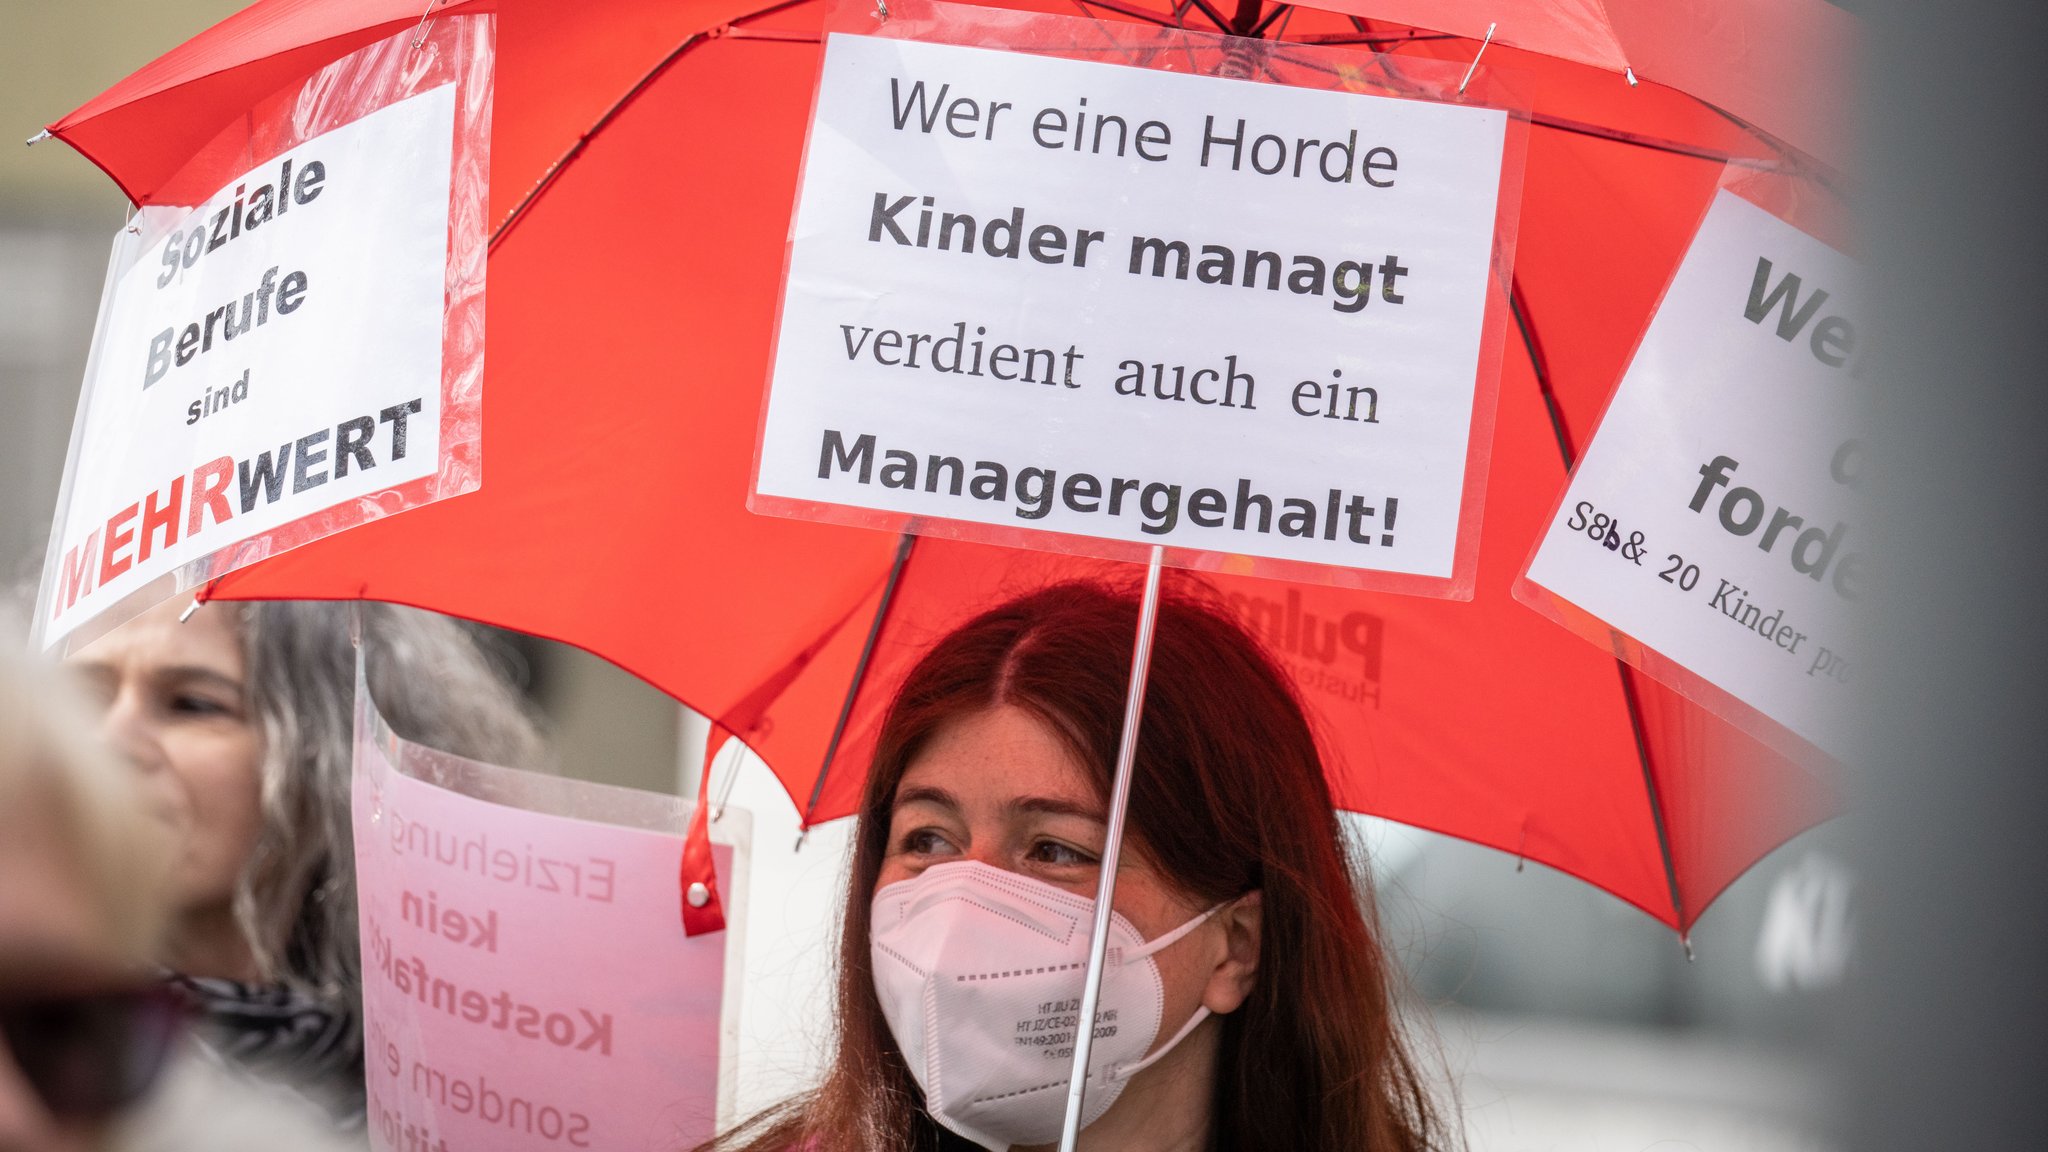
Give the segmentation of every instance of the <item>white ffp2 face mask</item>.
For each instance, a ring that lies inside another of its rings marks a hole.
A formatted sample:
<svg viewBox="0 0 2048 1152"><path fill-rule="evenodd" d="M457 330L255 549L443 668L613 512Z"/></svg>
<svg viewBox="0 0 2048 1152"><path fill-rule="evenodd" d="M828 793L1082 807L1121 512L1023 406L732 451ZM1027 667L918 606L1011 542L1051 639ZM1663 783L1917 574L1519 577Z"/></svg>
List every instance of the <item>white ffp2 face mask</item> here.
<svg viewBox="0 0 2048 1152"><path fill-rule="evenodd" d="M995 1152L1020 1144L1052 1143L1061 1135L1095 902L1043 882L971 860L939 864L877 892L872 909L871 964L882 1011L935 1120L960 1136ZM1097 1120L1116 1100L1131 1076L1169 1052L1210 1013L1200 1007L1159 1051L1146 1055L1160 1029L1165 989L1153 955L1189 933L1217 910L1212 909L1147 943L1122 915L1112 913L1082 1119L1084 1126Z"/></svg>

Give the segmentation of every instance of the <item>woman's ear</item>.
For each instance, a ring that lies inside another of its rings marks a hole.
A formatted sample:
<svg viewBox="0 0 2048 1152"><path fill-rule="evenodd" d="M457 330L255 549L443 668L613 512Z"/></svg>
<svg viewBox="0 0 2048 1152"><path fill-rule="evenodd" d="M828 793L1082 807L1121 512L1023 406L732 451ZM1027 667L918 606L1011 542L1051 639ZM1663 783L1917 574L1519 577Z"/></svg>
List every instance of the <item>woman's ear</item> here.
<svg viewBox="0 0 2048 1152"><path fill-rule="evenodd" d="M1217 1016L1233 1012L1247 999L1256 983L1260 959L1262 935L1262 893L1256 890L1234 900L1215 915L1215 922L1223 930L1225 951L1211 972L1201 1003Z"/></svg>

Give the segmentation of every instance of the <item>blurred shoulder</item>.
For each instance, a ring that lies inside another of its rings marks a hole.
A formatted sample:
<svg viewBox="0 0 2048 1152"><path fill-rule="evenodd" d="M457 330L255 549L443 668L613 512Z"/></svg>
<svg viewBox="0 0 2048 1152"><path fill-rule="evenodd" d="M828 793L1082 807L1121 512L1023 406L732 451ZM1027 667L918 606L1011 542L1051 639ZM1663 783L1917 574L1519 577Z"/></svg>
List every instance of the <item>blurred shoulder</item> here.
<svg viewBox="0 0 2048 1152"><path fill-rule="evenodd" d="M108 1152L279 1152L362 1152L369 1147L366 1133L338 1133L312 1105L289 1093L267 1090L232 1072L190 1044L175 1053L149 1097L123 1115L107 1145Z"/></svg>

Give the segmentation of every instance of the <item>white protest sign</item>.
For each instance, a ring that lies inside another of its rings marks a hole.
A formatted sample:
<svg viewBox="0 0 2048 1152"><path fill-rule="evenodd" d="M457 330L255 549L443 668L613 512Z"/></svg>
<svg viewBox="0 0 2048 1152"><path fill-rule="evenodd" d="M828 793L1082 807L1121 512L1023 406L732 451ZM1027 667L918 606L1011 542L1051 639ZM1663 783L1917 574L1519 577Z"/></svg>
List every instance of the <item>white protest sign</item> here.
<svg viewBox="0 0 2048 1152"><path fill-rule="evenodd" d="M456 84L443 84L305 142L224 184L214 196L189 212L150 212L145 230L120 234L88 370L37 621L45 643L54 643L122 599L187 564L336 508L350 521L390 509L349 507L435 473L441 464L444 325Z"/></svg>
<svg viewBox="0 0 2048 1152"><path fill-rule="evenodd" d="M934 43L834 33L828 42L799 198L756 480L758 510L876 524L875 513L987 525L1000 543L1022 529L1450 581L1455 572L1475 420L1492 383L1480 379L1508 118L1501 110L1294 87Z"/></svg>
<svg viewBox="0 0 2048 1152"><path fill-rule="evenodd" d="M384 726L359 688L354 794L355 847L361 932L369 1134L376 1152L547 1152L567 1148L624 1152L684 1150L710 1138L730 1104L739 993L726 968L744 954L737 916L744 903L745 818L728 809L714 833L713 856L726 900L728 930L688 938L679 919L683 805L673 798L528 773L451 757L396 738Z"/></svg>
<svg viewBox="0 0 2048 1152"><path fill-rule="evenodd" d="M1854 494L1862 449L1858 422L1863 312L1858 269L1846 256L1732 192L1721 191L1710 209L1571 480L1555 520L1535 553L1518 596L1540 606L1547 591L1667 660L1643 664L1686 690L1693 675L1838 759L1848 757L1849 687L1859 670L1852 607L1868 576Z"/></svg>

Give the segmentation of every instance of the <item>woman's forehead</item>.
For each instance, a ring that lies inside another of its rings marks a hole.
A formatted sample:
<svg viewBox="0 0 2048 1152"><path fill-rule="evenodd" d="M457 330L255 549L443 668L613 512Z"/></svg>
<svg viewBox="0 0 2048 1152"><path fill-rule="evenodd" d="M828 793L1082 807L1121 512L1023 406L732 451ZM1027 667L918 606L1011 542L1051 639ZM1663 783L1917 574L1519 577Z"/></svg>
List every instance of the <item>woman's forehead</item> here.
<svg viewBox="0 0 2048 1152"><path fill-rule="evenodd" d="M895 805L916 802L955 806L970 810L1011 810L1020 806L1061 808L1099 814L1101 802L1096 782L1055 729L1033 714L1010 704L998 706L957 717L940 726L910 763L896 788Z"/></svg>
<svg viewBox="0 0 2048 1152"><path fill-rule="evenodd" d="M238 614L231 606L213 606L181 620L190 600L180 597L159 605L114 628L81 649L71 662L88 666L149 668L190 667L240 680L245 670Z"/></svg>

